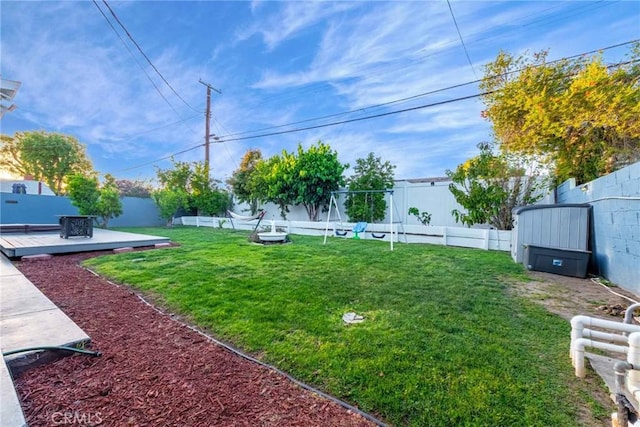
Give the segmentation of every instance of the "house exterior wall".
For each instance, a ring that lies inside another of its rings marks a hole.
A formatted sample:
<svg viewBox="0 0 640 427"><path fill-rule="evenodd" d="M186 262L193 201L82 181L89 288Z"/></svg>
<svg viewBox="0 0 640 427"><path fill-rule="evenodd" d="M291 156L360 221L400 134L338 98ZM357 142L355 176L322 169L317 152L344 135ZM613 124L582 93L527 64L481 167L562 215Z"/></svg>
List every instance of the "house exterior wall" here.
<svg viewBox="0 0 640 427"><path fill-rule="evenodd" d="M558 203L588 203L592 205L591 241L594 263L600 275L622 287L640 295L640 162L639 162L583 185L576 186L573 179L566 181L557 188Z"/></svg>

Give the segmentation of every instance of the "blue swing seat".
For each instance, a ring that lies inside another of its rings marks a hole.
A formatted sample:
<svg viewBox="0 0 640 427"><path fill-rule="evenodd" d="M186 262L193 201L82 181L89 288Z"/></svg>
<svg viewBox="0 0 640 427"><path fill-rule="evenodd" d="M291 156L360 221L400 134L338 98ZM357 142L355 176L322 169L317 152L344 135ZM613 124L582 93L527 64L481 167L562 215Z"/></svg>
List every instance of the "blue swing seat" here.
<svg viewBox="0 0 640 427"><path fill-rule="evenodd" d="M352 231L353 231L354 234L353 239L360 239L359 234L360 233L365 232L366 229L368 224L367 222L358 222L354 227Z"/></svg>

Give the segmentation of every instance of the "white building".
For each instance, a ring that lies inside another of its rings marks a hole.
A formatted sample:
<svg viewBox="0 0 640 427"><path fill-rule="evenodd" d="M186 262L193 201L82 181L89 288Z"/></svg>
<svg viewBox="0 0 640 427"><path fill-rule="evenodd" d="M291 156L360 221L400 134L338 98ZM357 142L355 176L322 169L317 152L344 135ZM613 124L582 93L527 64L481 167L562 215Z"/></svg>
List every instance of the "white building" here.
<svg viewBox="0 0 640 427"><path fill-rule="evenodd" d="M0 193L6 193L23 194L38 195L55 196L55 194L44 182L32 180L18 179L0 179Z"/></svg>

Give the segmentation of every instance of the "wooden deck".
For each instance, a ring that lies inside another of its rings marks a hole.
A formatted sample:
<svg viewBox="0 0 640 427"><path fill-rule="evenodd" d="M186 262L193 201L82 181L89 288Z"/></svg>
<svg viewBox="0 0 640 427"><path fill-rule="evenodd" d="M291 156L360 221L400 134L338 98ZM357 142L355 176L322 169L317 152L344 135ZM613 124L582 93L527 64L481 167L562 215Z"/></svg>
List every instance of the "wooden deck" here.
<svg viewBox="0 0 640 427"><path fill-rule="evenodd" d="M138 234L118 231L99 229L94 229L93 238L81 237L71 237L67 239L61 238L58 232L14 233L0 233L0 249L6 256L13 258L27 255L68 253L115 249L125 247L136 247L151 246L162 243L169 243L171 239L164 237Z"/></svg>

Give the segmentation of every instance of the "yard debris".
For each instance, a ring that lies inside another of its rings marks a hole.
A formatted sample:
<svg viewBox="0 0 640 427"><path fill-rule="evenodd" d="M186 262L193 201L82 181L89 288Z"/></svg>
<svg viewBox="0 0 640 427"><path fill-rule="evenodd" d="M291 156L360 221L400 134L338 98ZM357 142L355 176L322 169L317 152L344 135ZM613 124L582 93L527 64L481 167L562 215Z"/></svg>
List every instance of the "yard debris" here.
<svg viewBox="0 0 640 427"><path fill-rule="evenodd" d="M607 314L612 315L610 316L624 317L627 307L620 304L616 304L614 305L604 305L597 307L597 310L602 311Z"/></svg>
<svg viewBox="0 0 640 427"><path fill-rule="evenodd" d="M348 312L342 316L342 319L345 323L349 324L360 323L364 321L364 317L353 312Z"/></svg>
<svg viewBox="0 0 640 427"><path fill-rule="evenodd" d="M144 303L126 286L117 286L79 266L79 262L89 257L110 253L106 252L60 256L36 263L26 262L17 265L27 278L59 306L92 338L91 346L102 351L104 357L98 359L72 356L25 371L14 380L28 425L49 425L57 420L57 414L74 414L91 425L110 426L136 425L143 426L161 425L184 426L216 425L221 426L374 426L372 422L314 393L305 390L275 372L244 359L207 340L195 331Z"/></svg>

